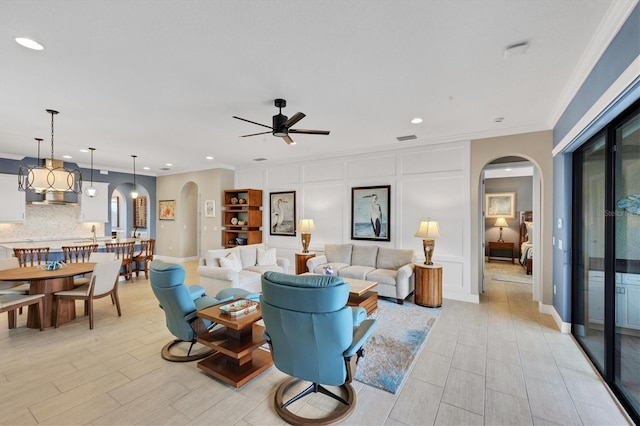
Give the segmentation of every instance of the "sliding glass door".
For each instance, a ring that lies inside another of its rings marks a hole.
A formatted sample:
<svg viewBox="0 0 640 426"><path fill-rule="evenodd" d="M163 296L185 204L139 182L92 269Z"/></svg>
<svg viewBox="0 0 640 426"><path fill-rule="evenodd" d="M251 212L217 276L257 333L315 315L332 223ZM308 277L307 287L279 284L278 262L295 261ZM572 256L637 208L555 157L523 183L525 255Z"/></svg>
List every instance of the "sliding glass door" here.
<svg viewBox="0 0 640 426"><path fill-rule="evenodd" d="M575 152L573 158L573 248L572 287L572 332L603 377L635 419L639 419L640 407L640 101L636 103Z"/></svg>
<svg viewBox="0 0 640 426"><path fill-rule="evenodd" d="M615 170L615 255L616 265L615 322L615 382L617 386L634 405L636 412L640 411L640 115L634 115L615 128L616 151Z"/></svg>

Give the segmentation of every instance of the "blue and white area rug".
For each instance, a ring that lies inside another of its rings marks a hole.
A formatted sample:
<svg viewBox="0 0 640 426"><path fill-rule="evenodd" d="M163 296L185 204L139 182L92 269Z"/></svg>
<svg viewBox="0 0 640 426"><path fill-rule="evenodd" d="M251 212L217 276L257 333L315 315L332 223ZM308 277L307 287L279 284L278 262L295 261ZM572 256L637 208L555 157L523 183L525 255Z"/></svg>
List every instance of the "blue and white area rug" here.
<svg viewBox="0 0 640 426"><path fill-rule="evenodd" d="M429 333L439 314L439 309L422 307L406 301L401 305L384 300L378 300L378 310L371 314L370 318L377 318L377 327L365 345L365 356L361 358L357 366L355 379L366 384L394 394L397 393L411 368L416 356L426 341Z"/></svg>

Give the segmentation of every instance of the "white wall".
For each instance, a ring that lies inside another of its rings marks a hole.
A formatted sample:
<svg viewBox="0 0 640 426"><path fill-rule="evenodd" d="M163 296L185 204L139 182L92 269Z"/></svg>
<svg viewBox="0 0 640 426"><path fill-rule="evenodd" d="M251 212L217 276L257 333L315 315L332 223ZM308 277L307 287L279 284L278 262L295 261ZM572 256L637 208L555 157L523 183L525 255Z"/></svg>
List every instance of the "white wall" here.
<svg viewBox="0 0 640 426"><path fill-rule="evenodd" d="M294 266L294 253L301 251L300 237L269 236L269 192L296 191L296 217L313 219L317 230L312 235L310 251L322 252L326 243L378 244L385 247L414 249L416 253L416 261L424 261L421 239L414 237L420 221L429 217L440 222L441 237L435 242L434 261L443 265L443 296L447 298L478 302L478 294L472 292L470 281L470 141L442 144L431 144L415 147L300 162L295 165L265 163L236 171L236 188L254 188L263 190L263 219L264 241L268 246L277 248L279 256L288 257ZM351 187L391 185L390 242L351 240Z"/></svg>

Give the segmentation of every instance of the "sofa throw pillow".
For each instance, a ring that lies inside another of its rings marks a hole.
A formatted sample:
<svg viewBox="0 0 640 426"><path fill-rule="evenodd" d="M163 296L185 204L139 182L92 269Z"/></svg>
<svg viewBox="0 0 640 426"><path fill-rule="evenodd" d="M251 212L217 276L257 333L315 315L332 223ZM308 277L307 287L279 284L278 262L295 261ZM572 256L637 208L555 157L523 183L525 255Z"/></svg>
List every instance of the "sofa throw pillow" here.
<svg viewBox="0 0 640 426"><path fill-rule="evenodd" d="M276 248L266 249L259 247L257 250L257 265L262 266L277 265L276 258Z"/></svg>
<svg viewBox="0 0 640 426"><path fill-rule="evenodd" d="M235 253L231 252L226 255L227 256L219 258L221 267L231 269L239 273L242 269L242 265L239 258L237 257Z"/></svg>

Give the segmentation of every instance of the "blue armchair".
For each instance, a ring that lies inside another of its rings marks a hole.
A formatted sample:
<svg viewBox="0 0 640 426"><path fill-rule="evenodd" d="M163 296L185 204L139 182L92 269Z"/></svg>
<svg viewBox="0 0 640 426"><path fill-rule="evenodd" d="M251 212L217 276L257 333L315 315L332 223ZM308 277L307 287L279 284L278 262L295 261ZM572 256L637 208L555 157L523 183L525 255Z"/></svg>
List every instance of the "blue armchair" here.
<svg viewBox="0 0 640 426"><path fill-rule="evenodd" d="M265 337L270 347L276 368L293 377L284 381L278 388L275 397L275 408L280 417L291 424L326 424L338 421L349 415L355 407L356 397L351 382L355 373L357 360L364 354L363 346L375 327L375 320L363 318L363 308L346 306L350 286L337 276L305 275L294 276L275 272L266 272L262 278L261 310L265 326ZM324 419L306 419L292 413L286 407L309 394L318 392L339 401L339 407ZM284 402L286 392L300 381L306 381L312 383L303 391ZM333 393L322 385L342 387L345 397Z"/></svg>
<svg viewBox="0 0 640 426"><path fill-rule="evenodd" d="M164 262L160 260L155 260L150 263L150 281L153 292L158 300L165 314L166 324L169 330L177 339L170 342L163 347L161 354L165 360L177 362L185 362L200 359L209 355L214 351L202 351L191 356L191 351L199 335L207 333L214 324L206 320L197 317L197 311L240 297L251 298L250 294L245 290L232 288L223 290L214 297L206 295L203 287L196 285L188 286L184 284L185 270L181 265ZM171 349L176 345L183 342L190 342L186 356L172 353Z"/></svg>

